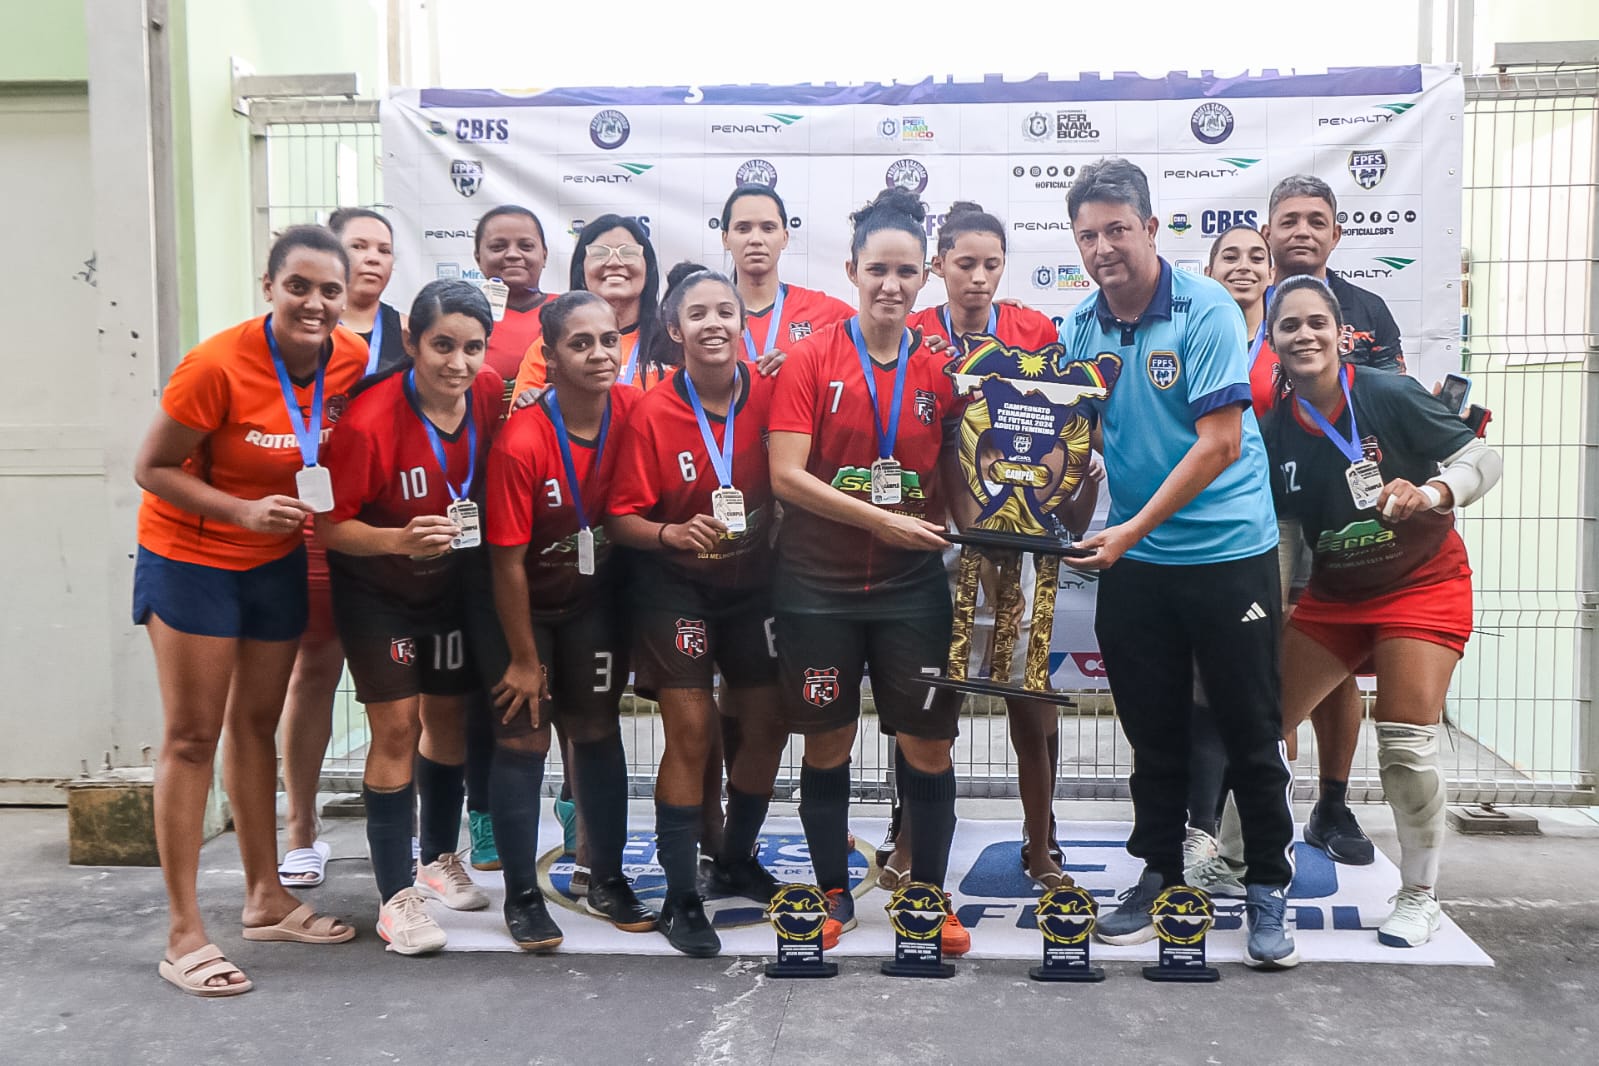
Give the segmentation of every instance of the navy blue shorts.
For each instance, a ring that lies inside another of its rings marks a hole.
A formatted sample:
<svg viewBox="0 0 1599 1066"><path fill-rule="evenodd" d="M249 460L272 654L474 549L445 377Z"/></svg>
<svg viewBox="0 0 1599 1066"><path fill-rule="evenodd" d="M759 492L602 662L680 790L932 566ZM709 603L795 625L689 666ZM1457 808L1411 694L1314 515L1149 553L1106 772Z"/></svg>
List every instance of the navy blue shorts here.
<svg viewBox="0 0 1599 1066"><path fill-rule="evenodd" d="M309 615L306 551L303 543L281 559L240 571L168 559L139 546L133 585L133 622L144 625L153 613L174 630L191 635L267 641L298 640L306 627Z"/></svg>

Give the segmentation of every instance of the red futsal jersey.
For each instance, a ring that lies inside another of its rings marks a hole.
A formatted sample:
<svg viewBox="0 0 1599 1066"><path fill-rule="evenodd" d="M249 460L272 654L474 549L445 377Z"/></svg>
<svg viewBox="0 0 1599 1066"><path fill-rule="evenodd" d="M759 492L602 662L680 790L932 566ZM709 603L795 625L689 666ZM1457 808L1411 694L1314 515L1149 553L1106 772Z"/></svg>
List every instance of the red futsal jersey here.
<svg viewBox="0 0 1599 1066"><path fill-rule="evenodd" d="M720 484L688 395L684 371L678 370L663 386L647 393L637 407L621 440L608 511L616 515L638 515L652 521L674 524L713 513L712 494ZM681 576L717 588L743 591L769 584L771 561L770 536L773 514L766 440L774 378L760 377L745 363L738 365L739 400L734 409L734 440L731 467L732 486L743 494L747 530L742 534L725 534L714 552L705 553L666 551L655 553L661 562ZM719 448L725 441L725 420L706 411L706 419Z"/></svg>
<svg viewBox="0 0 1599 1066"><path fill-rule="evenodd" d="M995 303L992 308L996 322L993 335L1005 344L1028 351L1038 351L1050 344L1060 342L1059 329L1049 317L1034 309ZM915 311L907 320L907 325L922 332L926 337L941 337L950 342L955 341L946 325L945 316L948 312L948 304Z"/></svg>
<svg viewBox="0 0 1599 1066"><path fill-rule="evenodd" d="M755 355L751 356L747 342L744 349L745 357L757 359L768 351L768 338L772 340L770 347L788 352L791 346L827 326L853 316L856 310L845 302L820 291L782 283L783 304L777 329L773 333L771 315L777 304L746 314L746 329L754 344Z"/></svg>
<svg viewBox="0 0 1599 1066"><path fill-rule="evenodd" d="M579 575L577 552L578 517L548 405L548 391L534 404L513 412L496 439L487 470L485 531L488 544L503 546L528 545L525 561L531 607L536 618L562 614L582 605L598 583L609 578L611 552L602 527L614 474L617 444L632 409L645 395L637 388L617 386L609 394L611 417L603 453L596 469L597 440L570 437L570 449L584 507L595 536L595 575Z"/></svg>
<svg viewBox="0 0 1599 1066"><path fill-rule="evenodd" d="M872 401L856 347L844 322L832 325L794 346L777 380L769 428L774 431L808 434L811 438L806 470L830 486L870 503L871 466L880 457ZM779 554L785 574L804 587L821 593L848 595L881 591L914 583L937 553L886 546L865 530L816 515L799 507L788 507L779 536ZM894 457L902 466L902 503L888 509L943 525L947 516L939 488L939 457L957 412L944 354L933 355L921 343L921 334L912 331ZM888 367L872 362L879 411L887 431L898 360Z"/></svg>
<svg viewBox="0 0 1599 1066"><path fill-rule="evenodd" d="M1270 411L1286 390L1286 382L1279 358L1268 339L1263 338L1258 348L1251 342L1252 360L1249 369L1249 377L1252 406L1258 418ZM1264 332L1266 327L1263 322L1259 329Z"/></svg>
<svg viewBox="0 0 1599 1066"><path fill-rule="evenodd" d="M493 369L508 383L515 380L526 352L542 335L540 311L549 297L545 296L529 311L517 311L507 308L501 321L495 323L488 342L485 361L487 366Z"/></svg>
<svg viewBox="0 0 1599 1066"><path fill-rule="evenodd" d="M326 520L337 523L355 519L377 528L404 528L413 518L444 515L454 498L451 491L464 489L471 470L470 497L482 501L484 472L499 420L503 380L493 369L483 366L470 389L468 417L476 428L476 457L472 457L467 420L449 435L436 431L449 471L442 471L406 373L394 373L363 390L350 405L328 443L326 462L333 481L335 505ZM399 555L359 556L329 550L329 570L407 605L422 606L436 603L446 594L459 557L457 551L422 560Z"/></svg>

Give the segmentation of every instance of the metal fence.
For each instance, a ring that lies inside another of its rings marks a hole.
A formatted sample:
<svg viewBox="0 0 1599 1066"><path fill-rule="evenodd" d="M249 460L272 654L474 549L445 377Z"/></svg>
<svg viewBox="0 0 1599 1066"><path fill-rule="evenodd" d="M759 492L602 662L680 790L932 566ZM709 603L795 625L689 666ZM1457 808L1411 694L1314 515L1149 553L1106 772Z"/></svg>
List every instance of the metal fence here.
<svg viewBox="0 0 1599 1066"><path fill-rule="evenodd" d="M1598 495L1599 303L1599 90L1594 69L1468 77L1463 180L1462 369L1474 379L1474 400L1495 412L1489 438L1507 459L1500 489L1460 518L1476 574L1477 630L1450 690L1451 751L1444 756L1452 801L1472 803L1593 804L1593 768L1599 759L1592 699L1599 570L1594 517ZM381 152L376 102L271 100L251 107L256 254L262 260L272 232L294 222L323 221L338 205L382 205ZM1058 798L1124 798L1132 756L1106 694L1086 693L1060 716ZM963 796L1015 796L1015 764L1002 707L971 697L954 755ZM365 720L346 679L336 698L334 739L324 771L328 788L357 788L366 739ZM655 705L629 696L623 707L623 730L635 795L650 795L664 738ZM890 750L869 716L863 719L853 765L859 799L886 800L893 794ZM1382 798L1370 722L1366 723L1351 778L1350 797L1370 801ZM1316 782L1314 742L1308 724L1302 732L1295 798L1312 799ZM777 782L779 797L791 792L798 780L800 746L792 743ZM560 757L553 751L546 787L560 787Z"/></svg>

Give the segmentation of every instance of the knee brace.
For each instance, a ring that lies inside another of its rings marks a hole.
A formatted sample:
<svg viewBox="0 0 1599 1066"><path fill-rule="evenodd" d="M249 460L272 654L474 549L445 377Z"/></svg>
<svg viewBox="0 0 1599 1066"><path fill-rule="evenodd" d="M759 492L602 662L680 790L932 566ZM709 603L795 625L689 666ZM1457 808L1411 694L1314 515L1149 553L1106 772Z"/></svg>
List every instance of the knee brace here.
<svg viewBox="0 0 1599 1066"><path fill-rule="evenodd" d="M1439 764L1438 725L1423 726L1395 723L1377 723L1379 773L1385 795L1394 812L1401 853L1401 872L1405 886L1432 888L1435 883L1444 826L1445 789Z"/></svg>

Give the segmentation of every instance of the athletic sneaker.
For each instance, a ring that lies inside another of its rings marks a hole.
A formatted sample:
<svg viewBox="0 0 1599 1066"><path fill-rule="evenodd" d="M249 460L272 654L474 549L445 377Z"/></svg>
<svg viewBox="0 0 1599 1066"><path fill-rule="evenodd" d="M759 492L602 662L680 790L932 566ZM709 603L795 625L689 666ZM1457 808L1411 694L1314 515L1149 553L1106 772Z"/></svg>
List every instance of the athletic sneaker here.
<svg viewBox="0 0 1599 1066"><path fill-rule="evenodd" d="M1108 915L1098 919L1093 933L1103 942L1115 945L1134 945L1144 943L1154 938L1155 932L1151 911L1155 900L1165 886L1161 873L1146 867L1138 882L1118 895L1120 906Z"/></svg>
<svg viewBox="0 0 1599 1066"><path fill-rule="evenodd" d="M1393 912L1379 927L1378 941L1387 946L1401 948L1419 947L1427 943L1441 922L1441 905L1429 891L1416 888L1402 888L1391 901L1395 904Z"/></svg>
<svg viewBox="0 0 1599 1066"><path fill-rule="evenodd" d="M533 952L547 952L557 947L563 941L563 934L550 916L542 893L535 888L517 895L508 895L503 911L507 927L513 941L523 950Z"/></svg>
<svg viewBox="0 0 1599 1066"><path fill-rule="evenodd" d="M951 911L941 930L941 952L943 956L958 957L967 954L971 948L971 936L969 930L964 927L954 912L951 902ZM945 892L945 899L949 900L949 894Z"/></svg>
<svg viewBox="0 0 1599 1066"><path fill-rule="evenodd" d="M720 953L721 942L703 908L703 902L697 894L669 897L663 905L657 928L674 948L685 955L702 958L713 957Z"/></svg>
<svg viewBox="0 0 1599 1066"><path fill-rule="evenodd" d="M702 858L698 869L700 893L707 898L726 897L744 897L766 905L783 885L753 856L747 856L726 864L719 860L708 857Z"/></svg>
<svg viewBox="0 0 1599 1066"><path fill-rule="evenodd" d="M574 864L572 873L569 882L569 894L575 898L584 898L591 887L591 871L589 867Z"/></svg>
<svg viewBox="0 0 1599 1066"><path fill-rule="evenodd" d="M416 955L440 950L447 944L447 937L444 931L426 911L424 898L416 889L407 887L381 906L376 928L379 936L388 943L388 950L404 955Z"/></svg>
<svg viewBox="0 0 1599 1066"><path fill-rule="evenodd" d="M575 855L577 850L577 817L575 801L558 798L554 802L555 813L563 828L563 855Z"/></svg>
<svg viewBox="0 0 1599 1066"><path fill-rule="evenodd" d="M1218 841L1203 830L1189 826L1184 846L1184 881L1190 886L1202 889L1212 897L1243 898L1247 895L1238 872L1228 861L1220 856Z"/></svg>
<svg viewBox="0 0 1599 1066"><path fill-rule="evenodd" d="M589 913L607 920L617 928L626 932L646 932L656 929L657 915L641 903L632 889L632 882L626 877L620 875L591 885L584 897L584 909Z"/></svg>
<svg viewBox="0 0 1599 1066"><path fill-rule="evenodd" d="M883 841L877 848L875 854L875 863L880 868L884 866L895 850L900 825L902 808L896 800L891 809L891 815L889 825Z"/></svg>
<svg viewBox="0 0 1599 1066"><path fill-rule="evenodd" d="M858 923L856 917L853 897L847 889L833 889L827 891L828 912L823 924L822 945L824 951L835 949L842 934L856 928Z"/></svg>
<svg viewBox="0 0 1599 1066"><path fill-rule="evenodd" d="M1286 969L1296 966L1300 960L1294 941L1285 928L1286 896L1287 886L1248 885L1245 913L1248 936L1245 963L1252 967L1264 969Z"/></svg>
<svg viewBox="0 0 1599 1066"><path fill-rule="evenodd" d="M489 812L468 810L468 822L470 842L470 862L473 868L484 871L500 870L501 865L493 832L492 818Z"/></svg>
<svg viewBox="0 0 1599 1066"><path fill-rule="evenodd" d="M423 897L439 899L449 909L461 911L474 911L487 908L489 904L488 896L473 883L458 854L448 853L439 857L435 862L424 864L419 868L414 887Z"/></svg>
<svg viewBox="0 0 1599 1066"><path fill-rule="evenodd" d="M1304 838L1307 843L1324 851L1334 862L1359 866L1373 864L1376 851L1371 841L1363 831L1351 810L1345 805L1340 804L1333 810L1324 810L1323 803L1319 800L1313 808L1304 831Z"/></svg>

